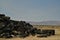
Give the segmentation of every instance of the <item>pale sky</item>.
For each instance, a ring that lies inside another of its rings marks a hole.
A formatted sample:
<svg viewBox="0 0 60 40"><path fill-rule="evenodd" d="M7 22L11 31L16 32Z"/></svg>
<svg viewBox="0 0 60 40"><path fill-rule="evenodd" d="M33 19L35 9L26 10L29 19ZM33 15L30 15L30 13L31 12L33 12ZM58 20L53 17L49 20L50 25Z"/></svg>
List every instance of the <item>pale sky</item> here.
<svg viewBox="0 0 60 40"><path fill-rule="evenodd" d="M31 21L38 21L39 23L39 21L52 20L59 20L60 22L60 0L0 0L0 13L2 13L6 15L11 17L11 19L18 20Z"/></svg>

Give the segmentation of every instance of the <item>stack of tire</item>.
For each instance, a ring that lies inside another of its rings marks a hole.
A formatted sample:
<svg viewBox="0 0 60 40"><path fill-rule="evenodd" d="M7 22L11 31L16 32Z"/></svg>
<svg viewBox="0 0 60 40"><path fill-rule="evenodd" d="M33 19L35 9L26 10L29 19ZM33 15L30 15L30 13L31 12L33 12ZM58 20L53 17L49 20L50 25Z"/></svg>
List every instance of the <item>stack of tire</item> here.
<svg viewBox="0 0 60 40"><path fill-rule="evenodd" d="M0 14L0 37L6 37L6 38L10 38L14 36L18 36L19 35L19 37L26 37L29 36L30 31L33 29L33 26L31 24L27 23L25 21L15 21L15 20L11 20L10 17L6 16L4 14ZM12 36L12 35L14 35Z"/></svg>
<svg viewBox="0 0 60 40"><path fill-rule="evenodd" d="M34 35L39 34L39 36L42 35L40 36L45 37L49 35L55 35L55 30L43 30L35 28L30 24L24 21L19 21L11 20L10 17L3 15L5 14L0 14L0 37L4 38L2 37L6 38L19 37L24 38L30 36L28 35L36 36Z"/></svg>
<svg viewBox="0 0 60 40"><path fill-rule="evenodd" d="M55 30L41 30L36 32L38 33L36 34L40 34L36 37L46 37L50 36L55 35Z"/></svg>

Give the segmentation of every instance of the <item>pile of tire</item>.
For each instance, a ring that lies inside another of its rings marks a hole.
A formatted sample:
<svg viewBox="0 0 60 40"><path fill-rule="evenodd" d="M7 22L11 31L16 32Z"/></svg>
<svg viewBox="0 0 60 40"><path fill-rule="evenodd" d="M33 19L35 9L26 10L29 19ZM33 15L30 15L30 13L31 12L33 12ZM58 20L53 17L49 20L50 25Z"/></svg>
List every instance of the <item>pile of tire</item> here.
<svg viewBox="0 0 60 40"><path fill-rule="evenodd" d="M32 30L33 26L31 24L27 23L24 21L19 21L11 20L10 17L3 15L5 14L0 14L0 37L10 38L14 36L15 37L19 35L19 37L24 37L29 36L30 30Z"/></svg>
<svg viewBox="0 0 60 40"><path fill-rule="evenodd" d="M46 37L50 36L55 35L55 30L39 30L41 31L37 31L38 36L36 37Z"/></svg>
<svg viewBox="0 0 60 40"><path fill-rule="evenodd" d="M43 34L44 37L44 34L51 35L55 35L55 30L42 30L41 32L41 29L34 28L32 25L24 21L19 21L11 20L10 17L3 15L5 14L0 14L0 37L3 38L8 38L19 37L24 38L29 36L30 35L35 36L37 34L41 34L39 35ZM51 32L52 31L54 32Z"/></svg>

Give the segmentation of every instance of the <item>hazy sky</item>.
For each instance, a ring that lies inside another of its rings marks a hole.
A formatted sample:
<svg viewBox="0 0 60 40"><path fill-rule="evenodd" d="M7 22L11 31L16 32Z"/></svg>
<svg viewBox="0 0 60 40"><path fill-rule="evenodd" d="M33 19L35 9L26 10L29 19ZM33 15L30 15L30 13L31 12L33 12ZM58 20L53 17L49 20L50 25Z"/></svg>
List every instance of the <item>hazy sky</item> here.
<svg viewBox="0 0 60 40"><path fill-rule="evenodd" d="M0 0L0 13L3 13L11 17L11 19L19 20L32 21L39 21L52 20L60 20L60 0Z"/></svg>

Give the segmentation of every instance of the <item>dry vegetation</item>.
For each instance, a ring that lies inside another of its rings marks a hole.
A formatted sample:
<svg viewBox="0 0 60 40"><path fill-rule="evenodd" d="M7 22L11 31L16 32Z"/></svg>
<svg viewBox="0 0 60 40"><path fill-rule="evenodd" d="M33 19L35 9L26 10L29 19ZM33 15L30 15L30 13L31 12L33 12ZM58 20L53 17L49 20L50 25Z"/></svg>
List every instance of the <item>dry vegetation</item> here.
<svg viewBox="0 0 60 40"><path fill-rule="evenodd" d="M41 38L39 38L35 36L31 36L24 38L12 38L10 39L0 38L0 40L60 40L60 26L58 25L59 26L54 25L56 26L46 25L33 25L33 26L38 28L39 29L54 29L55 30L55 34L57 35L45 37Z"/></svg>

